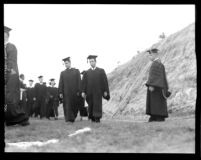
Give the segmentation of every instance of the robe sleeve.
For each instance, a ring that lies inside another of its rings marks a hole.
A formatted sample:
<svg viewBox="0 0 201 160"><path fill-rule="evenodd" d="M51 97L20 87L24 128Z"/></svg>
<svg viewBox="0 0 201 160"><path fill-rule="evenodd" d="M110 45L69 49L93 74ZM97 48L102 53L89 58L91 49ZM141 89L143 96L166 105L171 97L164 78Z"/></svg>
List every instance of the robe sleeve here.
<svg viewBox="0 0 201 160"><path fill-rule="evenodd" d="M16 46L10 43L8 43L6 48L7 56L7 67L9 72L12 68L13 69L18 73L17 58L17 48L15 47Z"/></svg>
<svg viewBox="0 0 201 160"><path fill-rule="evenodd" d="M166 88L166 85L164 77L164 67L162 63L157 62L153 62L150 68L148 80L146 83L146 86L150 86L162 88Z"/></svg>
<svg viewBox="0 0 201 160"><path fill-rule="evenodd" d="M107 97L103 97L108 100L110 99L110 95L108 83L107 77L105 72L103 68L102 73L102 77L101 75L102 79L102 90L103 94L105 92L107 92L108 96L107 94Z"/></svg>
<svg viewBox="0 0 201 160"><path fill-rule="evenodd" d="M77 77L78 91L77 91L80 95L81 89L81 79L80 72L81 71L77 70Z"/></svg>
<svg viewBox="0 0 201 160"><path fill-rule="evenodd" d="M58 92L59 94L63 94L64 92L63 93L64 86L62 74L62 73L61 71L59 82Z"/></svg>

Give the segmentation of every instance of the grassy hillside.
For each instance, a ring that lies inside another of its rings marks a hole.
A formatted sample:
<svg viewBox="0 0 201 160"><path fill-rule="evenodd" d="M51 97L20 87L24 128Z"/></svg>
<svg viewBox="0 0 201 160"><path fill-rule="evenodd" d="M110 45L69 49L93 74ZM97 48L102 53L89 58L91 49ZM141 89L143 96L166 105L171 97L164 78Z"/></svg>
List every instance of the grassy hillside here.
<svg viewBox="0 0 201 160"><path fill-rule="evenodd" d="M46 141L52 139L59 139L59 142L54 144L49 144L41 147L37 146L32 146L25 149L6 145L5 152L88 152L92 153L97 152L108 152L112 153L116 152L139 153L195 153L195 118L179 119L169 119L164 122L158 122L148 123L144 121L128 121L108 120L104 120L100 123L92 123L88 120L78 121L78 120L73 124L66 123L62 117L58 121L50 120L41 120L33 118L30 119L31 125L24 127L19 126L5 127L5 142L8 143L20 142L41 141ZM85 127L91 127L91 132L83 133L75 136L71 137L67 136L77 130Z"/></svg>
<svg viewBox="0 0 201 160"><path fill-rule="evenodd" d="M182 30L176 33L171 35L150 47L150 48L155 47L159 48L161 51L161 61L165 66L170 90L172 93L171 97L168 100L168 110L174 114L179 115L184 115L194 114L197 92L197 72L196 65L195 42L195 24L191 24ZM104 101L104 109L105 115L111 117L112 115L115 117L121 116L138 115L144 115L145 111L146 99L146 86L144 85L147 79L149 68L151 63L149 60L145 51L144 51L133 57L130 61L118 67L112 72L108 75L109 85L111 93L111 100L108 102Z"/></svg>

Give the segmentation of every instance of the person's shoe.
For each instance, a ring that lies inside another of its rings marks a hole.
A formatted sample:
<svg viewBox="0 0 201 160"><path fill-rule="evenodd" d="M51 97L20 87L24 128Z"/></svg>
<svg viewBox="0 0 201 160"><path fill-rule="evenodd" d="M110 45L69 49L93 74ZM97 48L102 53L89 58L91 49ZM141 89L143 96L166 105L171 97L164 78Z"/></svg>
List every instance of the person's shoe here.
<svg viewBox="0 0 201 160"><path fill-rule="evenodd" d="M55 117L55 120L58 120L58 117Z"/></svg>
<svg viewBox="0 0 201 160"><path fill-rule="evenodd" d="M28 121L24 121L19 124L19 125L24 126L30 125L29 121L27 120Z"/></svg>
<svg viewBox="0 0 201 160"><path fill-rule="evenodd" d="M100 118L95 118L95 122L97 123L100 123Z"/></svg>
<svg viewBox="0 0 201 160"><path fill-rule="evenodd" d="M149 122L153 122L153 118L151 116L148 121Z"/></svg>
<svg viewBox="0 0 201 160"><path fill-rule="evenodd" d="M73 123L75 120L69 120L69 122Z"/></svg>
<svg viewBox="0 0 201 160"><path fill-rule="evenodd" d="M156 120L159 122L165 121L165 118L160 118Z"/></svg>

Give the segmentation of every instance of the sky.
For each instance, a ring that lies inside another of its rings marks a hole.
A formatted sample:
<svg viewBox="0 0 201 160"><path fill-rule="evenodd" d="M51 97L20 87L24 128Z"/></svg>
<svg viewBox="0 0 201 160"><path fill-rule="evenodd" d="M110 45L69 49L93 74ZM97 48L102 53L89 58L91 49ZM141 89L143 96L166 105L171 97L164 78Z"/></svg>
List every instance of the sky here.
<svg viewBox="0 0 201 160"><path fill-rule="evenodd" d="M18 60L19 74L24 73L27 85L29 79L33 79L35 83L38 82L38 75L44 75L44 81L48 83L51 78L56 78L56 86L58 86L60 74L65 68L62 59L71 56L72 67L78 68L81 72L90 68L89 63L87 63L87 55L98 55L97 60L97 66L103 68L106 73L110 73L119 65L125 63L138 53L136 51L143 51L159 41L159 35L163 32L168 36L178 31L195 22L195 5L122 5L78 4L73 5L71 4L4 4L4 25L12 28L9 41L17 46L18 54Z"/></svg>

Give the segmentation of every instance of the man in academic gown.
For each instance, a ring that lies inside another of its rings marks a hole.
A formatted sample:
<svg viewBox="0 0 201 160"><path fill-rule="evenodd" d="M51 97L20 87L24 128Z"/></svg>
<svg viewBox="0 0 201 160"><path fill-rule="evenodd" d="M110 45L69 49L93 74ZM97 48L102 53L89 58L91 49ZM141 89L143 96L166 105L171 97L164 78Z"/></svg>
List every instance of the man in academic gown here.
<svg viewBox="0 0 201 160"><path fill-rule="evenodd" d="M80 77L80 72L79 70L75 68L71 68L71 62L70 57L68 57L63 59L66 68L65 70L61 72L60 76L59 85L59 95L63 100L63 104L65 120L67 122L74 122L77 115L78 109L78 98L80 91L81 78Z"/></svg>
<svg viewBox="0 0 201 160"><path fill-rule="evenodd" d="M102 97L105 99L109 100L110 99L110 95L109 90L107 77L105 72L104 69L97 67L96 66L96 57L98 56L92 55L91 55L87 57L87 61L89 58L89 62L91 66L91 68L87 70L83 77L82 93L82 97L85 98L86 96L86 100L88 104L88 107L89 117L92 121L93 122L100 122L100 120L102 117Z"/></svg>
<svg viewBox="0 0 201 160"><path fill-rule="evenodd" d="M19 79L20 77L20 105L24 110L27 115L30 115L28 114L27 101L26 103L27 99L26 86L26 84L24 82L25 77L24 74L20 74Z"/></svg>
<svg viewBox="0 0 201 160"><path fill-rule="evenodd" d="M50 80L50 85L47 89L48 100L47 111L47 118L49 119L50 117L54 117L56 121L58 118L58 108L59 104L58 93L58 89L59 88L55 87L56 82L55 84L55 79L53 78L51 79Z"/></svg>
<svg viewBox="0 0 201 160"><path fill-rule="evenodd" d="M34 106L36 98L35 100L34 96L35 98L35 93L33 85L33 80L29 80L29 86L27 88L27 104L28 114L30 117L33 116L34 112Z"/></svg>
<svg viewBox="0 0 201 160"><path fill-rule="evenodd" d="M159 58L159 50L155 48L147 51L149 53L149 57L152 62L149 73L148 81L146 82L147 90L146 110L146 114L149 115L150 115L149 122L156 121L165 121L165 117L166 119L168 117L167 106L166 98L170 95L166 94L171 92L168 91L168 83L166 77L165 68L160 59Z"/></svg>
<svg viewBox="0 0 201 160"><path fill-rule="evenodd" d="M38 79L39 77L39 83L36 83L34 88L35 92L36 104L35 113L35 117L38 117L39 114L40 118L40 119L45 118L47 114L46 115L47 111L47 87L45 82L43 82L43 76L39 76Z"/></svg>
<svg viewBox="0 0 201 160"><path fill-rule="evenodd" d="M88 115L88 109L85 105L85 100L82 96L80 91L80 94L78 98L78 111L80 115L80 120L82 120L82 117L87 117ZM86 72L87 71L82 71L81 74L81 87L82 89L83 81L83 77Z"/></svg>
<svg viewBox="0 0 201 160"><path fill-rule="evenodd" d="M29 125L29 119L22 107L21 108L19 104L20 100L20 85L18 68L17 59L17 50L14 44L8 42L9 36L9 32L12 30L4 25L4 47L5 68L4 72L5 80L5 104L4 108L5 114L5 121L7 126L12 125L19 124L24 126Z"/></svg>

